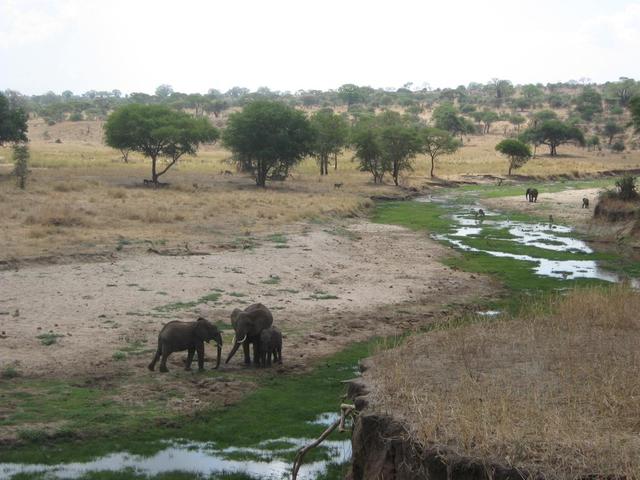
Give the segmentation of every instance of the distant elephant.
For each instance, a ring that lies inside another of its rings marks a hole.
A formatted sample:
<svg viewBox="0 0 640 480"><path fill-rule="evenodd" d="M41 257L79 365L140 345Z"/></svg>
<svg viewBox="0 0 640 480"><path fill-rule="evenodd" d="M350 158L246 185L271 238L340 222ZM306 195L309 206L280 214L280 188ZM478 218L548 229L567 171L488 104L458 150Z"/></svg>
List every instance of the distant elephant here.
<svg viewBox="0 0 640 480"><path fill-rule="evenodd" d="M254 364L259 365L259 354L260 334L263 330L272 326L273 320L273 316L267 307L259 303L255 303L242 310L235 308L231 314L231 323L235 331L234 344L232 349L227 358L225 363L228 363L241 345L243 346L244 358L244 363L250 366L251 362L249 348L249 344L253 344Z"/></svg>
<svg viewBox="0 0 640 480"><path fill-rule="evenodd" d="M197 351L198 357L198 366L199 370L203 370L204 366L204 342L215 341L217 346L216 370L219 367L221 359L221 351L223 343L221 334L216 326L204 318L200 317L197 321L193 322L171 321L164 325L158 336L158 345L157 350L152 361L148 366L149 370L154 371L156 362L162 357L160 364L160 372L168 372L166 364L168 356L174 352L188 350L187 360L185 369L190 371L195 351Z"/></svg>
<svg viewBox="0 0 640 480"><path fill-rule="evenodd" d="M272 360L282 365L282 335L279 329L272 327L263 330L260 335L260 346L259 350L260 354L260 364L262 367L271 366Z"/></svg>
<svg viewBox="0 0 640 480"><path fill-rule="evenodd" d="M533 188L527 188L525 195L525 196L529 202L532 202L537 203L538 191L537 189Z"/></svg>
<svg viewBox="0 0 640 480"><path fill-rule="evenodd" d="M585 196L582 200L582 207L580 208L584 208L588 209L589 207L589 199L586 197Z"/></svg>

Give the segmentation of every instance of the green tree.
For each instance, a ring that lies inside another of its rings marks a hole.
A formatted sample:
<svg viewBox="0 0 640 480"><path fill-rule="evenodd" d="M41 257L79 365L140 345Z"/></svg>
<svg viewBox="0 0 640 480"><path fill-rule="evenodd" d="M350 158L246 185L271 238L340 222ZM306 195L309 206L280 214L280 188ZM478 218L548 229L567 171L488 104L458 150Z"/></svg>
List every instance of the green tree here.
<svg viewBox="0 0 640 480"><path fill-rule="evenodd" d="M600 150L600 139L597 135L593 135L587 139L586 144L589 151L594 150Z"/></svg>
<svg viewBox="0 0 640 480"><path fill-rule="evenodd" d="M158 86L155 91L155 95L161 99L161 100L165 100L169 98L174 92L173 88L169 85L165 84L161 84L163 85Z"/></svg>
<svg viewBox="0 0 640 480"><path fill-rule="evenodd" d="M603 132L608 138L608 144L611 145L614 137L619 134L624 132L624 128L611 119L609 119L605 124L603 128Z"/></svg>
<svg viewBox="0 0 640 480"><path fill-rule="evenodd" d="M495 149L499 152L507 156L509 160L508 175L510 176L513 169L519 169L530 159L532 155L530 147L526 144L516 139L505 139L496 145Z"/></svg>
<svg viewBox="0 0 640 480"><path fill-rule="evenodd" d="M640 131L640 94L632 98L629 103L629 107L631 114L633 123L636 131Z"/></svg>
<svg viewBox="0 0 640 480"><path fill-rule="evenodd" d="M542 89L536 85L532 84L522 86L522 92L523 96L532 102L538 102L545 95Z"/></svg>
<svg viewBox="0 0 640 480"><path fill-rule="evenodd" d="M232 113L229 117L228 125L223 134L223 144L233 152L235 160L253 173L257 186L265 187L268 179L286 177L290 168L301 161L313 149L314 131L304 113L277 101L257 100L249 103L239 112Z"/></svg>
<svg viewBox="0 0 640 480"><path fill-rule="evenodd" d="M128 150L138 152L151 159L152 165L152 182L157 186L159 177L167 172L184 155L195 155L200 143L214 143L219 137L221 133L205 118L195 118L187 113L176 111L164 105L147 105L131 104L119 108L109 116L105 125L105 141L108 146L121 150ZM158 161L161 157L167 160L164 166L158 171Z"/></svg>
<svg viewBox="0 0 640 480"><path fill-rule="evenodd" d="M552 119L544 121L535 126L528 129L524 132L524 138L535 144L543 144L549 146L551 156L557 156L557 147L563 144L570 143L575 143L583 146L585 143L584 133L576 126L569 125L559 120Z"/></svg>
<svg viewBox="0 0 640 480"><path fill-rule="evenodd" d="M379 128L373 116L362 116L353 128L352 135L352 142L355 152L354 159L359 159L359 170L369 172L373 175L374 183L382 183L385 174L391 170L391 166L388 156L385 155L380 141Z"/></svg>
<svg viewBox="0 0 640 480"><path fill-rule="evenodd" d="M420 151L422 146L416 125L409 122L398 113L391 111L387 111L379 116L380 127L378 133L383 156L391 167L391 174L395 185L399 186L399 176L402 171L407 170L412 170L412 160Z"/></svg>
<svg viewBox="0 0 640 480"><path fill-rule="evenodd" d="M27 141L27 137L26 133L28 128L27 123L28 116L24 110L18 107L13 107L10 103L6 96L0 93L0 146L7 142L14 143Z"/></svg>
<svg viewBox="0 0 640 480"><path fill-rule="evenodd" d="M353 104L363 103L365 99L365 95L361 87L353 84L345 84L338 88L338 97L347 105L347 109L350 110Z"/></svg>
<svg viewBox="0 0 640 480"><path fill-rule="evenodd" d="M482 112L481 120L483 124L483 134L489 134L491 125L500 119L499 115L493 111L487 110Z"/></svg>
<svg viewBox="0 0 640 480"><path fill-rule="evenodd" d="M430 157L431 161L430 176L434 177L435 162L437 158L441 156L455 153L461 145L461 142L454 138L449 132L440 129L427 127L423 129L420 133L422 144L422 149L424 153Z"/></svg>
<svg viewBox="0 0 640 480"><path fill-rule="evenodd" d="M475 129L472 122L460 115L459 116L457 109L452 104L442 104L434 109L432 117L436 128L447 131L454 135L458 135L462 138L463 135L473 133Z"/></svg>
<svg viewBox="0 0 640 480"><path fill-rule="evenodd" d="M204 108L207 113L213 113L214 117L218 118L221 113L229 107L228 103L222 99L215 99L205 104Z"/></svg>
<svg viewBox="0 0 640 480"><path fill-rule="evenodd" d="M337 169L337 157L348 142L349 130L349 125L347 121L343 116L336 114L330 109L323 109L314 113L310 119L314 132L314 139L312 147L312 154L317 160L320 167L320 171L321 175L328 175L328 169L329 159L333 156L334 162L334 169Z"/></svg>
<svg viewBox="0 0 640 480"><path fill-rule="evenodd" d="M13 146L14 169L13 173L16 177L19 188L24 189L26 188L26 180L29 173L28 167L28 163L30 156L29 149L26 144L17 144Z"/></svg>
<svg viewBox="0 0 640 480"><path fill-rule="evenodd" d="M509 122L515 127L517 132L520 132L520 129L523 124L526 123L526 118L523 116L518 114L514 114L509 117Z"/></svg>
<svg viewBox="0 0 640 480"><path fill-rule="evenodd" d="M491 84L494 90L495 97L500 101L512 96L515 90L511 81L503 79L493 78Z"/></svg>
<svg viewBox="0 0 640 480"><path fill-rule="evenodd" d="M631 78L621 77L618 82L612 82L605 85L605 95L607 99L615 100L620 107L627 107L634 94L640 93L640 83Z"/></svg>
<svg viewBox="0 0 640 480"><path fill-rule="evenodd" d="M594 89L590 87L585 87L581 93L575 98L576 110L580 115L581 118L587 122L592 121L595 116L603 111L602 100L602 96Z"/></svg>

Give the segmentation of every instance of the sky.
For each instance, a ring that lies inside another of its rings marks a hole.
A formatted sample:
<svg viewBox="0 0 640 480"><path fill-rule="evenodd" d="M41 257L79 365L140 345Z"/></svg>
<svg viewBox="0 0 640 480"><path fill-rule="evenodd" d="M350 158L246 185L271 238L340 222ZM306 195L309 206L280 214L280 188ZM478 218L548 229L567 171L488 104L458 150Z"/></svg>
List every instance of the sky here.
<svg viewBox="0 0 640 480"><path fill-rule="evenodd" d="M70 90L77 94L92 90L153 93L159 84L169 84L177 91L206 93L211 87L224 92L234 86L294 92L303 89L334 89L346 83L393 89L412 81L414 87L451 87L503 77L517 84L588 79L599 83L625 77L640 79L640 0L485 0L410 1L406 0L179 0L0 0L0 90L13 89L29 95Z"/></svg>

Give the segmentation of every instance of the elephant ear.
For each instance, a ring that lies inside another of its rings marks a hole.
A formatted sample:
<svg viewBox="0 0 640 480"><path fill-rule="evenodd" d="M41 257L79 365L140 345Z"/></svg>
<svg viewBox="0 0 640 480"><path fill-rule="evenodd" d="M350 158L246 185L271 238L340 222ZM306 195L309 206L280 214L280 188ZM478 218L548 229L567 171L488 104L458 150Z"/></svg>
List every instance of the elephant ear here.
<svg viewBox="0 0 640 480"><path fill-rule="evenodd" d="M208 329L207 325L209 322L205 318L201 317L196 321L195 333L196 337L202 341L208 341Z"/></svg>

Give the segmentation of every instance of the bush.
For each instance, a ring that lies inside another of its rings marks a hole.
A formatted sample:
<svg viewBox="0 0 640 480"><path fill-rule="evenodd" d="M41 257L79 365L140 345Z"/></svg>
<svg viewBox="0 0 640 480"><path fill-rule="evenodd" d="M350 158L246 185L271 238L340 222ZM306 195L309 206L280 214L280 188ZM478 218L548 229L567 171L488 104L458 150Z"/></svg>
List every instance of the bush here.
<svg viewBox="0 0 640 480"><path fill-rule="evenodd" d="M611 150L618 153L623 152L625 149L626 148L624 142L620 140L617 141L611 145Z"/></svg>
<svg viewBox="0 0 640 480"><path fill-rule="evenodd" d="M83 116L82 114L78 112L75 112L70 115L69 120L74 122L81 121L83 120Z"/></svg>
<svg viewBox="0 0 640 480"><path fill-rule="evenodd" d="M19 188L25 189L26 185L26 180L29 173L28 166L28 162L30 155L28 147L23 144L13 146L14 168L13 173L15 175Z"/></svg>
<svg viewBox="0 0 640 480"><path fill-rule="evenodd" d="M629 175L625 175L620 179L616 181L616 187L618 190L618 198L625 201L637 199L638 195L636 181L636 177Z"/></svg>

